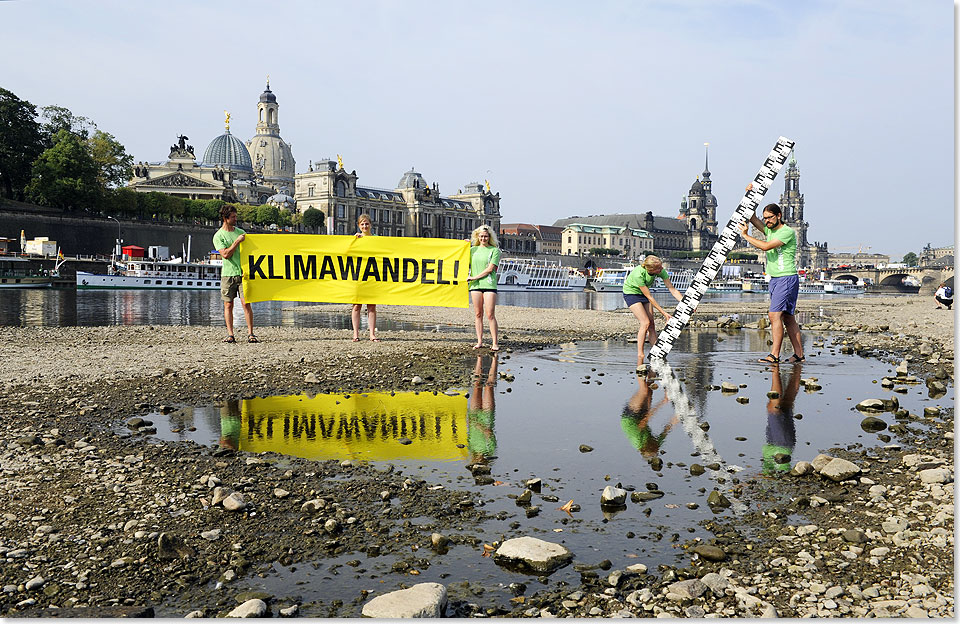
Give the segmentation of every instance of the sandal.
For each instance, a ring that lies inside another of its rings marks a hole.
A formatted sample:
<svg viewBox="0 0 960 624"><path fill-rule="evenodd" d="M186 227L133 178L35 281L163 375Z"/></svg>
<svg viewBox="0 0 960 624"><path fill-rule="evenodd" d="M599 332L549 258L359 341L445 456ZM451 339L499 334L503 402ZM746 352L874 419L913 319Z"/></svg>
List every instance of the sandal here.
<svg viewBox="0 0 960 624"><path fill-rule="evenodd" d="M499 352L500 350L500 348L498 347L491 347L490 350L492 352Z"/></svg>
<svg viewBox="0 0 960 624"><path fill-rule="evenodd" d="M352 342L358 342L360 341L359 337L354 337L352 340Z"/></svg>
<svg viewBox="0 0 960 624"><path fill-rule="evenodd" d="M472 347L473 350L477 350L482 348L482 344L477 344Z"/></svg>
<svg viewBox="0 0 960 624"><path fill-rule="evenodd" d="M250 334L248 337L248 343L258 343L261 341L254 334Z"/></svg>
<svg viewBox="0 0 960 624"><path fill-rule="evenodd" d="M803 356L798 356L797 354L793 354L791 357L786 360L786 362L791 363L799 363L805 361L805 357Z"/></svg>
<svg viewBox="0 0 960 624"><path fill-rule="evenodd" d="M221 342L228 343L235 343L236 341L235 336L233 335L229 335Z"/></svg>
<svg viewBox="0 0 960 624"><path fill-rule="evenodd" d="M758 362L762 363L771 364L780 364L780 358L772 354L768 354L763 358L758 359Z"/></svg>
<svg viewBox="0 0 960 624"><path fill-rule="evenodd" d="M381 339L375 337L370 339L371 342L380 343L381 341Z"/></svg>

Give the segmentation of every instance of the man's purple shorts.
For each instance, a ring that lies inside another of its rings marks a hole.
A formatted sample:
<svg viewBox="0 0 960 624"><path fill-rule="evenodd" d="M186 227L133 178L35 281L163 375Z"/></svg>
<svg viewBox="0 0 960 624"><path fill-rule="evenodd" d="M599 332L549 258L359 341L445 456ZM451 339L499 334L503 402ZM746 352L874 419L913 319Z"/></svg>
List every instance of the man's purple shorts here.
<svg viewBox="0 0 960 624"><path fill-rule="evenodd" d="M791 315L795 314L799 288L799 279L798 275L787 275L789 276L773 277L769 281L770 303L769 311L774 312L781 311Z"/></svg>

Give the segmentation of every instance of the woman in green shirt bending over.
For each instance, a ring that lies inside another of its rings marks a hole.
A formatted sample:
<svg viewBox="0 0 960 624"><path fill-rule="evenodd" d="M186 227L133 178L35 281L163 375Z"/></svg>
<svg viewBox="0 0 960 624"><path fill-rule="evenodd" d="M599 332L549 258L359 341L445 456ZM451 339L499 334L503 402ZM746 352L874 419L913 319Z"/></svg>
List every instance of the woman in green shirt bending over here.
<svg viewBox="0 0 960 624"><path fill-rule="evenodd" d="M473 348L478 349L482 348L483 324L483 316L487 318L492 341L491 351L499 351L498 338L498 326L495 316L498 277L496 273L501 254L496 235L490 226L482 225L471 233L470 270L467 278L475 315L475 326L477 341Z"/></svg>
<svg viewBox="0 0 960 624"><path fill-rule="evenodd" d="M671 316L661 307L650 293L649 288L654 282L657 277L661 278L671 293L678 302L682 299L682 295L672 284L660 258L653 255L648 255L640 266L633 269L624 281L623 288L623 296L626 304L639 322L639 330L637 335L638 353L637 366L641 368L645 356L644 351L644 342L648 337L652 346L656 343L657 337L652 308L656 307L669 323Z"/></svg>

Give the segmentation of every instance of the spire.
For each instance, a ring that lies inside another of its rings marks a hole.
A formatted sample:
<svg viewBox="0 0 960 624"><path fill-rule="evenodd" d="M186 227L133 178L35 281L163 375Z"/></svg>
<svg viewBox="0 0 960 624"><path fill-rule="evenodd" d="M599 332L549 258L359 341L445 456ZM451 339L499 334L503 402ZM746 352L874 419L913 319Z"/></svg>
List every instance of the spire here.
<svg viewBox="0 0 960 624"><path fill-rule="evenodd" d="M708 154L709 142L704 142L705 150L705 168L703 174L704 178L709 178L710 175L708 163Z"/></svg>
<svg viewBox="0 0 960 624"><path fill-rule="evenodd" d="M790 167L795 167L796 165L795 150L792 149L790 158L789 163L788 163Z"/></svg>

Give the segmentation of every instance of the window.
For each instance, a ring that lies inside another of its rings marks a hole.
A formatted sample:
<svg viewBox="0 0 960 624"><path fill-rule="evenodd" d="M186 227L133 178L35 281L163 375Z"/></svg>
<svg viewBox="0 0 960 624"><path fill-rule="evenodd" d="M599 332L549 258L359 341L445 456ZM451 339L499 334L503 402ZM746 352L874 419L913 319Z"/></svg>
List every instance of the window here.
<svg viewBox="0 0 960 624"><path fill-rule="evenodd" d="M458 217L456 220L456 229L458 230L462 230L463 228L463 219Z"/></svg>
<svg viewBox="0 0 960 624"><path fill-rule="evenodd" d="M369 212L371 219L372 222L375 222L377 217L377 211L375 208L371 208Z"/></svg>
<svg viewBox="0 0 960 624"><path fill-rule="evenodd" d="M346 192L346 183L342 180L338 180L335 184L335 195L339 197L345 197L347 193Z"/></svg>
<svg viewBox="0 0 960 624"><path fill-rule="evenodd" d="M430 227L430 216L429 214L425 214L423 215L422 216L422 225L426 227Z"/></svg>
<svg viewBox="0 0 960 624"><path fill-rule="evenodd" d="M312 185L311 184L308 188L308 197L313 197L314 195L315 187Z"/></svg>
<svg viewBox="0 0 960 624"><path fill-rule="evenodd" d="M346 217L346 209L345 205L341 204L337 204L337 217L342 219Z"/></svg>
<svg viewBox="0 0 960 624"><path fill-rule="evenodd" d="M403 230L401 229L397 229L396 232L396 236L398 237L402 237L403 235Z"/></svg>

